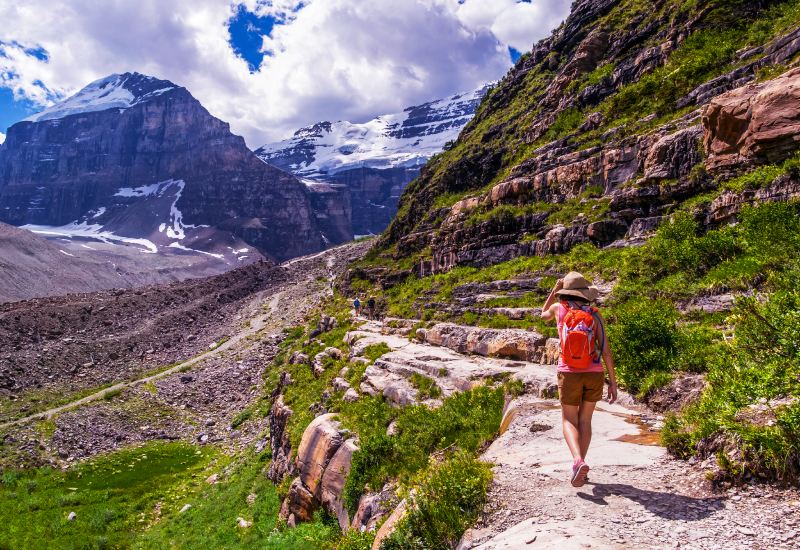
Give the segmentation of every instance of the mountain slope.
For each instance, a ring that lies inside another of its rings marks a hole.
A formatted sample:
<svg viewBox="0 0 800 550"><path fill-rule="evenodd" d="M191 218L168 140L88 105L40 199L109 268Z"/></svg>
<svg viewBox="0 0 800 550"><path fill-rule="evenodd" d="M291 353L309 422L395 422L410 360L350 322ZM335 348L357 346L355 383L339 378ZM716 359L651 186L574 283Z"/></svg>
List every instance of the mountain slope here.
<svg viewBox="0 0 800 550"><path fill-rule="evenodd" d="M384 247L398 246L403 256L434 246L428 259L447 258L437 269L462 263L479 265L530 253L563 251L582 241L608 244L665 212L661 207L708 189L717 173L709 175L699 167L708 150L702 151L702 108L712 97L788 68L797 55L797 16L792 2L748 2L729 0L697 4L662 0L648 5L640 2L578 1L564 25L520 60L508 75L489 93L453 148L429 163L401 199L400 212L382 240ZM545 237L560 226L567 228L557 239ZM587 231L591 222L602 222L590 236ZM586 209L582 221L574 217ZM753 163L742 161L741 169Z"/></svg>
<svg viewBox="0 0 800 550"><path fill-rule="evenodd" d="M219 274L236 267L262 259L261 255L253 249L234 255L232 259L186 249L168 248L160 250L160 254L143 254L141 246L134 243L99 241L92 236L81 238L74 235L55 235L53 230L48 230L46 235L37 235L30 231L0 223L0 302L24 300L40 297L160 283Z"/></svg>
<svg viewBox="0 0 800 550"><path fill-rule="evenodd" d="M136 73L127 73L99 79L63 102L11 127L0 151L0 220L15 225L58 227L61 232L86 234L95 232L105 238L137 239L146 250L157 252L166 247L196 249L210 254L234 256L244 240L272 258L282 259L320 250L326 245L305 186L289 174L264 164L248 150L242 138L232 134L227 124L211 116L184 87ZM327 240L337 242L344 239L338 235ZM349 237L349 226L341 229Z"/></svg>
<svg viewBox="0 0 800 550"><path fill-rule="evenodd" d="M398 198L405 186L417 176L422 165L456 139L461 130L473 116L476 109L489 87L485 86L476 90L405 109L402 113L383 115L365 123L357 124L344 121L332 122L321 122L297 131L292 138L278 142L267 144L256 150L256 154L266 162L312 181L343 185L350 190L353 212L353 226L356 234L380 233L388 224L396 211Z"/></svg>

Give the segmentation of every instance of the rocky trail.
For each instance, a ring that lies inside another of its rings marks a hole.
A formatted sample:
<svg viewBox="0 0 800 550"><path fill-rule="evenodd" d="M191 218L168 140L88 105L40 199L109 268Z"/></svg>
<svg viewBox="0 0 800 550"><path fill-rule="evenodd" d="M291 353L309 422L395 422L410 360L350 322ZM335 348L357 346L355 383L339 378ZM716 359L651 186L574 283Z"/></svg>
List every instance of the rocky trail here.
<svg viewBox="0 0 800 550"><path fill-rule="evenodd" d="M593 548L796 548L800 525L800 491L762 484L725 488L713 487L707 478L714 464L681 461L670 457L659 443L660 418L623 395L618 403L599 402L593 421L594 437L587 461L592 467L587 485L574 489L569 482L571 458L561 434L561 410L555 395L555 367L537 362L495 358L488 355L515 356L532 354L548 362L546 349L536 354L529 345L537 339L513 330L474 329L444 324L418 332L416 340L409 340L410 322L396 319L383 322L366 322L348 335L353 356L359 356L367 346L383 342L391 349L366 370L359 391L373 395L380 393L397 407L421 401L435 407L437 400L420 396L409 380L415 373L433 378L445 396L489 381L512 377L523 382L524 393L506 405L500 436L482 453L482 459L493 464L494 477L483 516L462 538L458 549Z"/></svg>
<svg viewBox="0 0 800 550"><path fill-rule="evenodd" d="M330 291L329 278L365 251L368 244L338 246L321 254L300 258L270 269L281 273L273 279L255 287L236 302L205 314L203 321L210 327L205 336L192 339L193 349L182 345L156 353L166 365L177 357L194 355L156 372L133 371L126 379L68 401L0 423L0 462L17 466L43 464L59 465L131 444L156 439L182 439L241 447L252 442L266 427L263 421L248 423L240 429L231 428L231 421L259 397L264 371L276 353L285 328L302 323ZM63 310L74 306L69 302L77 302L80 307L92 306L95 299L106 300L107 292L34 302L34 306L43 309L42 316L57 306ZM116 336L117 327L99 323L92 330L95 342ZM48 382L58 388L76 381L75 372L65 369ZM131 329L153 324L153 317L145 310L133 318ZM218 288L210 280L197 282L206 293L225 292L226 287ZM24 346L10 346L5 349L11 358L15 352L29 357L30 343ZM124 371L110 361L108 371L117 377L124 376ZM168 294L171 287L166 286L142 293ZM70 345L71 333L59 335L61 345ZM132 295L140 291L125 291L121 298ZM173 330L185 337L187 330L186 324L181 331ZM17 305L8 304L9 315ZM93 382L78 378L85 385ZM203 343L212 340L212 347ZM125 315L137 315L129 310Z"/></svg>

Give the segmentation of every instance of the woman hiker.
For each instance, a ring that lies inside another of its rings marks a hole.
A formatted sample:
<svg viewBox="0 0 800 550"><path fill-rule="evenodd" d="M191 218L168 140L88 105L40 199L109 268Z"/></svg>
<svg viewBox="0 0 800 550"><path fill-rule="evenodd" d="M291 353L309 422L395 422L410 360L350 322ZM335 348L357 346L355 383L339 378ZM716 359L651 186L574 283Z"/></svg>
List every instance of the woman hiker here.
<svg viewBox="0 0 800 550"><path fill-rule="evenodd" d="M577 272L571 272L563 279L558 280L543 306L541 317L545 320L556 319L560 343L560 356L558 366L558 384L562 413L563 434L574 461L572 468L571 482L574 487L582 487L588 479L589 466L585 461L592 435L591 422L596 403L602 399L604 382L604 362L609 377L608 402L613 404L617 398L617 385L613 359L605 329L605 324L598 310L590 304L597 298L597 289L591 286L589 281Z"/></svg>

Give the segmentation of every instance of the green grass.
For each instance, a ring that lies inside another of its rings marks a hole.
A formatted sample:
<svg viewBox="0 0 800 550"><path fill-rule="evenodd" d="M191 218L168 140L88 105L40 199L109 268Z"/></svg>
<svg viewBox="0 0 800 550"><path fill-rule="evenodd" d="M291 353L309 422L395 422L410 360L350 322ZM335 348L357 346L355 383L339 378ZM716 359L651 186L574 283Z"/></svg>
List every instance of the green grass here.
<svg viewBox="0 0 800 550"><path fill-rule="evenodd" d="M0 486L0 515L4 520L0 525L0 539L6 547L18 549L131 547L138 532L153 518L155 504L160 501L165 509L182 506L180 487L185 480L208 465L214 455L213 451L179 443L149 445L104 456L64 472L45 468L37 470L18 472L4 469ZM74 521L67 521L68 514L73 511L78 515Z"/></svg>
<svg viewBox="0 0 800 550"><path fill-rule="evenodd" d="M492 478L491 465L479 461L464 451L454 453L440 464L434 464L421 473L411 484L409 513L400 523L395 531L381 546L382 550L417 548L454 548L465 530L473 524L483 509L489 484Z"/></svg>
<svg viewBox="0 0 800 550"><path fill-rule="evenodd" d="M441 390L435 381L431 378L417 373L413 373L409 380L412 386L418 390L418 399L422 400L429 399L435 399L441 397L442 393Z"/></svg>
<svg viewBox="0 0 800 550"><path fill-rule="evenodd" d="M255 455L248 450L233 459L209 447L200 448L183 443L151 443L141 447L124 449L92 460L62 472L46 468L24 471L4 470L0 476L0 515L5 519L0 526L0 547L19 549L129 548L152 549L175 548L247 548L298 549L329 547L339 534L338 528L320 519L289 530L278 519L280 504L277 488L268 481L265 474L270 454ZM213 472L219 475L219 482L211 486L204 479ZM246 529L238 527L238 516L254 524ZM74 522L66 519L70 512L77 513ZM180 513L186 503L192 506ZM249 503L248 495L256 495Z"/></svg>
<svg viewBox="0 0 800 550"><path fill-rule="evenodd" d="M344 488L344 499L349 509L354 510L360 496L365 488L378 491L388 479L396 478L408 483L412 476L427 467L429 454L448 448L458 448L474 454L482 443L493 436L499 427L504 400L502 388L481 387L467 392L455 394L445 400L439 408L430 409L423 405L416 405L394 410L377 398L363 399L349 407L342 407L341 416L345 425L360 435L361 449L354 454L351 470ZM396 424L398 436L386 436L386 428L393 419Z"/></svg>
<svg viewBox="0 0 800 550"><path fill-rule="evenodd" d="M281 503L277 489L266 477L265 470L269 458L268 454L257 456L248 454L226 469L227 474L220 477L220 481L214 485L205 484L194 494L193 507L184 513L170 514L141 535L134 546L143 549L182 548L303 549L324 547L338 535L338 529L323 522L321 518L293 529L286 528L277 518ZM250 528L240 528L237 523L238 516L253 523ZM248 495L256 495L252 503L248 502Z"/></svg>

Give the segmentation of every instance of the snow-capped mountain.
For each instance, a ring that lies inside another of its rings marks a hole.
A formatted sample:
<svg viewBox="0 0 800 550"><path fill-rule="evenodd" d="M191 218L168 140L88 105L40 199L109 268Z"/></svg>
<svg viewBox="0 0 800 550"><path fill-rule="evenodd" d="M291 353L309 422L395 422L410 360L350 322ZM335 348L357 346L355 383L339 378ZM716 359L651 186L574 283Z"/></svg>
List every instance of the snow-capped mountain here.
<svg viewBox="0 0 800 550"><path fill-rule="evenodd" d="M461 130L472 117L488 87L484 86L480 89L405 109L404 112L379 116L365 123L357 124L345 121L331 122L321 122L295 132L292 138L275 143L267 144L256 150L256 154L266 162L291 171L297 175L314 179L322 179L345 170L364 167L378 169L419 167L435 154L441 151L447 142L455 140Z"/></svg>
<svg viewBox="0 0 800 550"><path fill-rule="evenodd" d="M435 154L440 153L447 143L455 140L463 127L469 122L490 86L486 85L477 90L407 108L403 112L379 116L365 123L337 122L321 122L299 130L289 139L264 145L255 151L262 160L311 181L345 185L350 189L353 214L353 228L356 234L379 233L386 227L396 211L398 199L404 187L417 176L421 167Z"/></svg>
<svg viewBox="0 0 800 550"><path fill-rule="evenodd" d="M158 95L176 88L173 83L137 73L126 73L122 74L113 74L90 83L76 94L57 104L23 120L37 122L63 118L70 115L101 111L114 108L121 109L127 109Z"/></svg>
<svg viewBox="0 0 800 550"><path fill-rule="evenodd" d="M231 133L228 124L212 116L184 87L139 73L126 73L98 79L67 99L11 127L0 149L0 221L27 228L47 237L114 244L160 255L189 254L233 264L260 259L261 253L277 261L317 251L352 238L349 210L338 207L335 193L321 199L294 176L263 163L247 147L242 138ZM318 213L314 203L330 209Z"/></svg>

